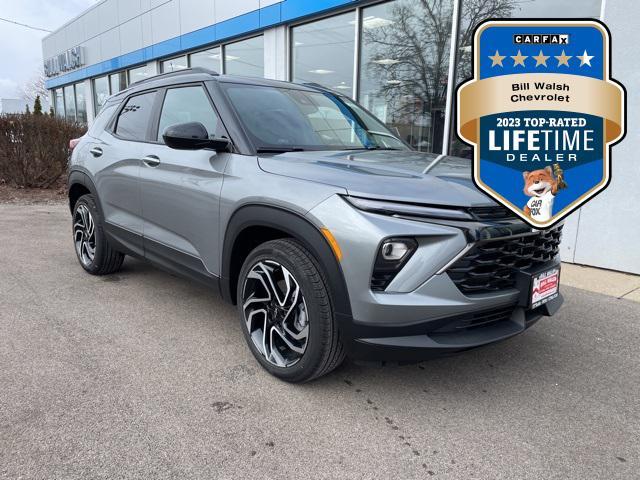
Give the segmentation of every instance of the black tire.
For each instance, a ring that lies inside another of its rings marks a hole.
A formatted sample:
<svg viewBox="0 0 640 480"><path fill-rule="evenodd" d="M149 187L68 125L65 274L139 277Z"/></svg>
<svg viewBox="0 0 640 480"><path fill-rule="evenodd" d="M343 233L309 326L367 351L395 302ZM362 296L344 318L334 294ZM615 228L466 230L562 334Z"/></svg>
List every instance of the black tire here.
<svg viewBox="0 0 640 480"><path fill-rule="evenodd" d="M80 264L87 272L93 275L105 275L113 273L117 271L121 268L125 255L115 250L109 243L104 231L104 224L103 219L97 207L96 200L92 194L87 194L79 198L75 205L72 220L72 228L75 250ZM94 253L93 258L89 258L85 251L78 248L77 242L79 211L85 211L82 209L87 209L94 223L93 230L94 239L92 243L94 247Z"/></svg>
<svg viewBox="0 0 640 480"><path fill-rule="evenodd" d="M280 239L267 242L254 249L247 257L240 272L237 289L237 300L241 327L248 345L258 362L271 374L287 382L296 383L306 382L327 374L340 365L345 357L345 352L340 336L340 332L335 320L326 278L319 264L307 249L300 243L292 239ZM305 307L305 318L308 322L308 334L306 348L301 357L291 366L281 367L270 362L254 344L245 320L244 297L244 289L248 275L255 266L264 261L272 261L286 268L299 285Z"/></svg>

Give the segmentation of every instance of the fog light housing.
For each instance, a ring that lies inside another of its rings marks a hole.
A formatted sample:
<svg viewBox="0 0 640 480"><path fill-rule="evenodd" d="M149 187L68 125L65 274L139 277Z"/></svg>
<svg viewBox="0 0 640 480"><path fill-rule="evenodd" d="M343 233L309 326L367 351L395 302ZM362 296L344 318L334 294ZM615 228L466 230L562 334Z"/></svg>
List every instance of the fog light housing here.
<svg viewBox="0 0 640 480"><path fill-rule="evenodd" d="M382 258L386 261L399 261L409 252L411 247L406 240L387 240L382 244L381 248L381 252Z"/></svg>
<svg viewBox="0 0 640 480"><path fill-rule="evenodd" d="M374 291L384 291L413 254L417 248L418 245L415 239L409 238L391 238L383 241L378 251L371 280L371 289Z"/></svg>

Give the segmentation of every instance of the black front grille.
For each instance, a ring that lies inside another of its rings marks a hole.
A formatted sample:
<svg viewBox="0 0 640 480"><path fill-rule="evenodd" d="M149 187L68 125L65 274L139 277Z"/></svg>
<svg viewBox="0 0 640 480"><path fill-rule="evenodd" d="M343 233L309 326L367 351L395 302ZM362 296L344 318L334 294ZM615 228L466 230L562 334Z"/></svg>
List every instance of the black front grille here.
<svg viewBox="0 0 640 480"><path fill-rule="evenodd" d="M452 333L459 332L463 330L472 330L497 324L497 323L510 320L516 308L516 305L511 305L486 311L466 313L458 317L453 321L445 325L432 333Z"/></svg>
<svg viewBox="0 0 640 480"><path fill-rule="evenodd" d="M516 236L481 241L474 246L461 258L452 265L447 271L451 279L464 294L475 294L491 292L516 287L516 276L518 271L541 265L557 256L561 239L562 225L552 229Z"/></svg>
<svg viewBox="0 0 640 480"><path fill-rule="evenodd" d="M477 207L471 207L468 211L478 220L500 220L507 219L516 218L515 214L504 206L496 205L495 206Z"/></svg>

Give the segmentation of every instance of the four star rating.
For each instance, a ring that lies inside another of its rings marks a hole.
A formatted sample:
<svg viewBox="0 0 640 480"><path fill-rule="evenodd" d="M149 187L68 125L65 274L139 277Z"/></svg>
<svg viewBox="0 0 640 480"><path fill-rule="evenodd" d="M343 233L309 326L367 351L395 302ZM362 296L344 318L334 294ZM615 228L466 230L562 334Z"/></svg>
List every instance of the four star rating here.
<svg viewBox="0 0 640 480"><path fill-rule="evenodd" d="M537 55L532 55L531 57L535 62L535 67L543 66L544 67L548 67L547 62L551 57L544 54L541 49ZM501 55L497 49L494 55L489 55L488 57L492 62L491 67L499 66L504 67L503 61L508 57L505 55ZM561 55L553 56L557 61L557 67L564 66L569 67L569 60L575 56L565 54L565 50L562 50ZM525 60L530 57L523 55L519 49L517 54L509 57L513 60L513 67L517 67L519 65L525 68ZM579 67L586 66L584 65L591 67L591 61L594 57L593 55L589 55L585 49L583 54L574 57L580 61Z"/></svg>

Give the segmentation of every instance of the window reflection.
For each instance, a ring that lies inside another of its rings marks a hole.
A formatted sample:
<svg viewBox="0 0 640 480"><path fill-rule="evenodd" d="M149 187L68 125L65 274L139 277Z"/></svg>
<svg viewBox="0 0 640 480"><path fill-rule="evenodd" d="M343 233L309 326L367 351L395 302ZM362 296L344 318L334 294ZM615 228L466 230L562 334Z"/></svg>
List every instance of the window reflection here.
<svg viewBox="0 0 640 480"><path fill-rule="evenodd" d="M94 85L94 102L95 108L94 108L96 115L100 112L104 104L109 96L109 85L108 78L105 76L94 79L93 83Z"/></svg>
<svg viewBox="0 0 640 480"><path fill-rule="evenodd" d="M442 151L442 140L445 118L450 47L450 37L453 8L452 0L399 0L362 9L362 17L359 101L394 130L408 143L420 151L437 152Z"/></svg>
<svg viewBox="0 0 640 480"><path fill-rule="evenodd" d="M55 111L55 113L57 117L64 117L65 115L64 104L63 94L63 90L61 89L56 89L54 93Z"/></svg>
<svg viewBox="0 0 640 480"><path fill-rule="evenodd" d="M263 37L259 36L227 45L225 47L224 64L225 62L225 73L239 75L264 77L264 54Z"/></svg>
<svg viewBox="0 0 640 480"><path fill-rule="evenodd" d="M75 121L76 120L75 116L76 112L75 103L74 85L69 85L64 88L65 115L66 119L70 121Z"/></svg>
<svg viewBox="0 0 640 480"><path fill-rule="evenodd" d="M219 46L214 48L194 53L190 55L190 63L191 67L201 67L209 69L217 72L221 72L221 50Z"/></svg>
<svg viewBox="0 0 640 480"><path fill-rule="evenodd" d="M129 70L129 84L139 81L143 80L152 76L153 76L153 73L151 65L143 65L143 66L132 69Z"/></svg>
<svg viewBox="0 0 640 480"><path fill-rule="evenodd" d="M577 9L575 0L462 0L461 5L458 46L456 54L456 85L472 77L472 53L473 33L477 24L484 20L491 18L583 18L587 17L598 18L600 14L601 0L581 0ZM455 116L451 115L452 128L450 154L467 158L471 158L473 153L472 147L460 141L455 132ZM457 108L454 97L452 112Z"/></svg>
<svg viewBox="0 0 640 480"><path fill-rule="evenodd" d="M118 73L110 75L110 86L112 95L117 93L127 88L127 76L125 71L123 71Z"/></svg>
<svg viewBox="0 0 640 480"><path fill-rule="evenodd" d="M85 93L85 87L84 82L75 84L76 108L76 121L82 123L87 123L87 115Z"/></svg>
<svg viewBox="0 0 640 480"><path fill-rule="evenodd" d="M293 81L303 83L316 83L350 96L353 94L353 82L355 35L355 11L292 28L292 75Z"/></svg>
<svg viewBox="0 0 640 480"><path fill-rule="evenodd" d="M188 68L187 60L187 56L183 56L175 58L169 59L161 62L161 72L164 73L176 71L181 70Z"/></svg>

